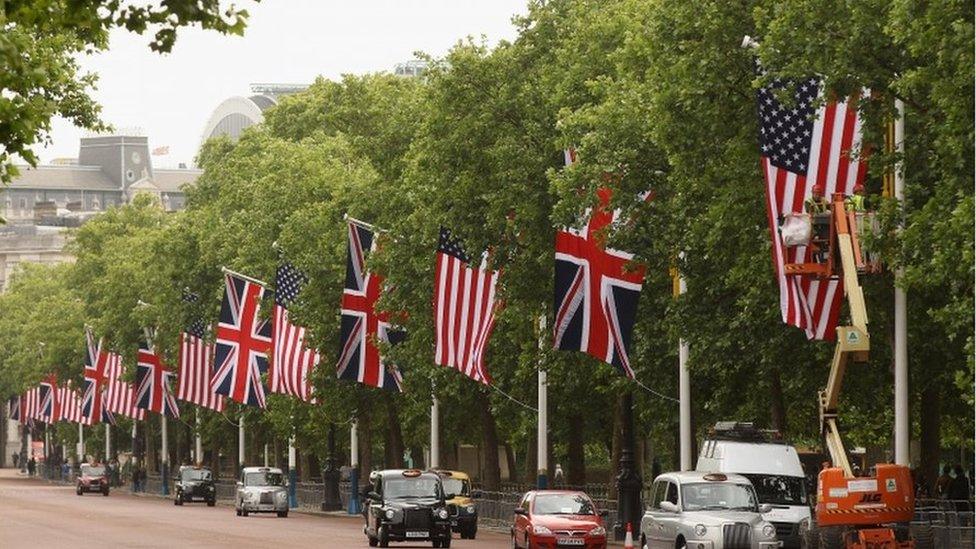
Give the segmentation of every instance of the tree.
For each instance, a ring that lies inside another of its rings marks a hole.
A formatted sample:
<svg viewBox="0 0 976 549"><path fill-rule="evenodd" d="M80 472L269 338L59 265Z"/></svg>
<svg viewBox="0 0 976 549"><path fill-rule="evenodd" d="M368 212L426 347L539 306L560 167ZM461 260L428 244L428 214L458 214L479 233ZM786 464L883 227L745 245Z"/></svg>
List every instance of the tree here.
<svg viewBox="0 0 976 549"><path fill-rule="evenodd" d="M242 34L248 17L247 11L234 6L222 7L219 0L168 0L157 5L115 0L80 2L68 0L13 0L0 3L0 53L0 123L0 182L8 183L19 173L14 163L19 157L34 167L38 161L31 148L36 144L50 141L50 122L53 116L64 117L80 127L100 131L108 128L99 118L100 107L89 96L97 77L92 74L80 74L76 57L107 49L110 30L119 27L141 35L152 28L154 36L149 45L152 50L162 53L171 51L181 27L196 25L223 33Z"/></svg>

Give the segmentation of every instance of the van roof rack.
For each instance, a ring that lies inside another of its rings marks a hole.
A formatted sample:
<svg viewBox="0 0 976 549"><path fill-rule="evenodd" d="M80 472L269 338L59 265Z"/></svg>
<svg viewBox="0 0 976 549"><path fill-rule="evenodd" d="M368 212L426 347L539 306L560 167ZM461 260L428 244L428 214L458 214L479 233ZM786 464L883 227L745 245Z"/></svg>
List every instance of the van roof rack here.
<svg viewBox="0 0 976 549"><path fill-rule="evenodd" d="M781 434L778 430L760 429L751 422L721 421L716 423L709 433L709 438L716 440L720 440L761 443L784 444L786 443Z"/></svg>

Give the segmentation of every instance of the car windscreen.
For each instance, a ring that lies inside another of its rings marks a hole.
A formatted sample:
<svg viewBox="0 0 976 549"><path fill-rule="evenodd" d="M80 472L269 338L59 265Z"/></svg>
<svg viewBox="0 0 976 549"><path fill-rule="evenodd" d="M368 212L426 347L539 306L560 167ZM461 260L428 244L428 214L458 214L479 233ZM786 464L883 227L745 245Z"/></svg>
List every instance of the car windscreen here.
<svg viewBox="0 0 976 549"><path fill-rule="evenodd" d="M538 515L595 515L595 510L593 504L589 498L583 494L540 494L535 497L532 513Z"/></svg>
<svg viewBox="0 0 976 549"><path fill-rule="evenodd" d="M410 478L404 477L398 478L383 478L383 495L385 499L405 499L436 498L440 498L440 484L437 479L426 477L418 477Z"/></svg>
<svg viewBox="0 0 976 549"><path fill-rule="evenodd" d="M442 481L443 489L446 494L453 494L463 496L469 495L469 485L468 481L455 478L443 478Z"/></svg>
<svg viewBox="0 0 976 549"><path fill-rule="evenodd" d="M184 469L181 473L181 479L184 481L209 481L212 477L211 471L204 469Z"/></svg>
<svg viewBox="0 0 976 549"><path fill-rule="evenodd" d="M778 475L752 474L743 474L753 484L760 503L774 505L808 505L808 499L805 481L804 477L794 477Z"/></svg>
<svg viewBox="0 0 976 549"><path fill-rule="evenodd" d="M281 473L273 472L249 472L245 474L245 486L283 486L283 476Z"/></svg>
<svg viewBox="0 0 976 549"><path fill-rule="evenodd" d="M83 466L82 469L82 475L92 477L101 476L105 476L105 468L102 466Z"/></svg>
<svg viewBox="0 0 976 549"><path fill-rule="evenodd" d="M751 485L728 482L703 482L701 483L690 483L681 485L682 506L685 511L719 510L759 511L754 490Z"/></svg>

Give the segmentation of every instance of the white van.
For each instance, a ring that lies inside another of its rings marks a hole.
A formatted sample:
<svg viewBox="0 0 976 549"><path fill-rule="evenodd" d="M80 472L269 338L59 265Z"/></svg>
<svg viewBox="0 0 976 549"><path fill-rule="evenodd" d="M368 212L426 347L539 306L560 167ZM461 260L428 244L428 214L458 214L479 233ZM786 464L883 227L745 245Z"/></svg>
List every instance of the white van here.
<svg viewBox="0 0 976 549"><path fill-rule="evenodd" d="M757 493L760 504L768 504L773 508L762 517L776 527L778 540L783 541L783 547L800 547L802 539L811 526L811 510L804 473L796 449L781 439L776 432L759 430L752 423L732 422L718 422L703 443L696 467L697 471L741 474L751 481Z"/></svg>

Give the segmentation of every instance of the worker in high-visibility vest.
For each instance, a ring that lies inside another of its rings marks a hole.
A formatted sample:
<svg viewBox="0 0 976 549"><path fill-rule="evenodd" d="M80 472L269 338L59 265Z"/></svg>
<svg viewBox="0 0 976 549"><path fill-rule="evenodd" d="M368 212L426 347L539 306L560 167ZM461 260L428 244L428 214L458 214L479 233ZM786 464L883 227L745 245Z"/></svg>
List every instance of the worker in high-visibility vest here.
<svg viewBox="0 0 976 549"><path fill-rule="evenodd" d="M829 246L830 222L830 211L829 204L825 198L823 185L817 184L812 188L810 197L805 201L806 211L810 215L813 229L813 240L811 244L811 250L814 261L818 263L826 263Z"/></svg>
<svg viewBox="0 0 976 549"><path fill-rule="evenodd" d="M845 206L848 211L858 212L862 212L866 211L866 199L864 186L859 183L854 188L854 192L845 201Z"/></svg>
<svg viewBox="0 0 976 549"><path fill-rule="evenodd" d="M824 196L824 187L818 183L812 188L810 197L805 202L806 210L808 214L813 215L828 213L829 209L829 205Z"/></svg>

